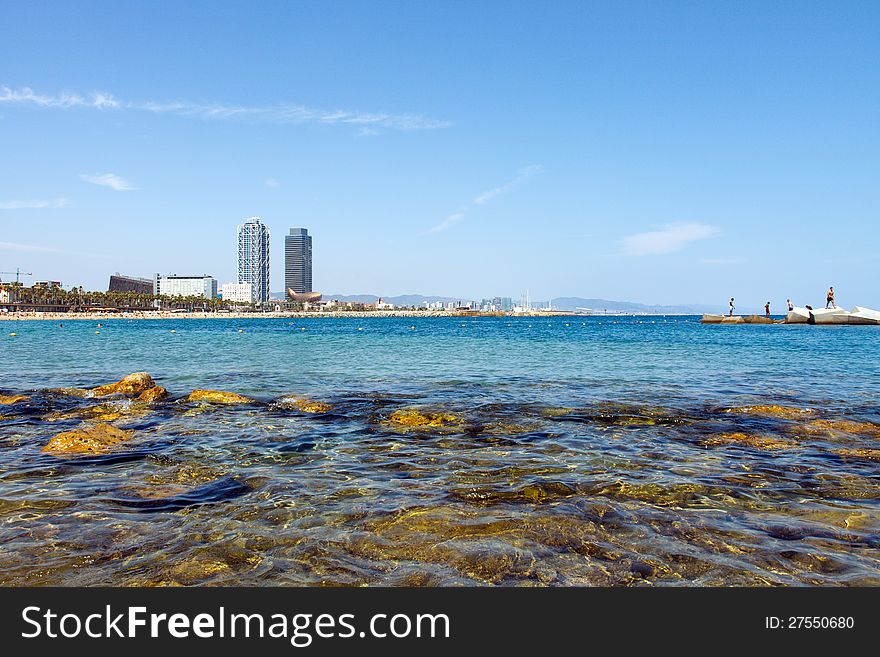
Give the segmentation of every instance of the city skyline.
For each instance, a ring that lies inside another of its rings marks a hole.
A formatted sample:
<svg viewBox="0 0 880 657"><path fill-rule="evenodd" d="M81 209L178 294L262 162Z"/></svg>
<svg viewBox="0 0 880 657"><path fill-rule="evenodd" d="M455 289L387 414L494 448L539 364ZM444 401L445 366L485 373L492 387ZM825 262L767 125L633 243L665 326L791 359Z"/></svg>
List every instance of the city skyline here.
<svg viewBox="0 0 880 657"><path fill-rule="evenodd" d="M52 8L52 21L36 6L16 2L4 11L5 37L0 43L0 133L6 156L0 160L0 270L34 272L34 278L102 290L110 273L210 272L221 282L238 280L227 227L256 214L279 235L299 224L320 236L321 256L314 264L315 285L325 292L446 295L473 299L531 291L534 298L582 296L658 304L720 304L733 295L747 308L794 299L815 305L833 284L843 305L880 306L880 292L873 283L880 237L875 175L880 151L880 49L876 37L880 8L876 3L765 5L555 3L551 5L490 3L450 10L441 3L359 5L341 2L339 9L268 2L260 13L230 2L214 13L193 6L156 8L89 2ZM283 247L277 239L270 252L274 292L283 291Z"/></svg>

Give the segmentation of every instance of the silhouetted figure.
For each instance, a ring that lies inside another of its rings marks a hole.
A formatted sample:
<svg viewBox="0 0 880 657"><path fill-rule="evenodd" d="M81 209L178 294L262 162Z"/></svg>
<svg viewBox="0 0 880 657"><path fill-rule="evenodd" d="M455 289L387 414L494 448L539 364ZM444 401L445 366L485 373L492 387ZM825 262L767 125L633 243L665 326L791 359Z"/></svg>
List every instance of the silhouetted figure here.
<svg viewBox="0 0 880 657"><path fill-rule="evenodd" d="M730 298L729 305L729 316L732 317L735 309L734 302L734 298Z"/></svg>
<svg viewBox="0 0 880 657"><path fill-rule="evenodd" d="M836 308L834 297L834 291L833 286L830 286L826 298L826 309L830 307L831 308Z"/></svg>
<svg viewBox="0 0 880 657"><path fill-rule="evenodd" d="M787 299L788 311L790 312L794 310L794 307L792 302L791 299Z"/></svg>
<svg viewBox="0 0 880 657"><path fill-rule="evenodd" d="M765 316L766 318L770 318L771 314L770 313L770 302L768 301L765 305Z"/></svg>

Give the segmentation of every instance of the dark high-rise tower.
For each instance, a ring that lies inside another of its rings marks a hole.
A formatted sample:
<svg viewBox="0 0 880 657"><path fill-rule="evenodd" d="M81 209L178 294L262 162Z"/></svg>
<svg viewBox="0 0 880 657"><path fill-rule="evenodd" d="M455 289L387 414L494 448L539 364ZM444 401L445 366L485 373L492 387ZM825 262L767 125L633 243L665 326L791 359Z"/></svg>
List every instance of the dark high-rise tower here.
<svg viewBox="0 0 880 657"><path fill-rule="evenodd" d="M291 228L289 235L285 236L285 286L287 296L312 292L312 237L308 235L307 228Z"/></svg>

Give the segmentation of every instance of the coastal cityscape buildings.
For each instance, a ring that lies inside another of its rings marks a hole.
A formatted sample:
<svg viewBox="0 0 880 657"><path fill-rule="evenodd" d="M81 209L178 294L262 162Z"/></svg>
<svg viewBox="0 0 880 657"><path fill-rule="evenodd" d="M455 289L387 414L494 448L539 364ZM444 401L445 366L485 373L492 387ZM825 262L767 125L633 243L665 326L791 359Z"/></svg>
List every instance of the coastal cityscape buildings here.
<svg viewBox="0 0 880 657"><path fill-rule="evenodd" d="M252 285L252 296L251 301L257 303L264 303L268 301L270 296L270 234L268 226L263 223L259 217L251 217L238 227L238 283Z"/></svg>
<svg viewBox="0 0 880 657"><path fill-rule="evenodd" d="M154 281L150 279L124 275L117 272L110 276L108 292L127 292L137 294L149 295L153 294L154 286Z"/></svg>
<svg viewBox="0 0 880 657"><path fill-rule="evenodd" d="M217 298L218 287L216 279L209 275L195 276L182 276L174 274L164 276L157 273L154 278L153 285L153 295L160 296L203 297L208 299Z"/></svg>
<svg viewBox="0 0 880 657"><path fill-rule="evenodd" d="M252 303L254 294L253 287L250 283L226 283L222 285L220 292L220 297L225 301L236 303Z"/></svg>
<svg viewBox="0 0 880 657"><path fill-rule="evenodd" d="M308 235L308 230L304 228L291 228L289 233L285 238L285 294L289 298L296 294L304 294L313 292L312 283L312 237Z"/></svg>

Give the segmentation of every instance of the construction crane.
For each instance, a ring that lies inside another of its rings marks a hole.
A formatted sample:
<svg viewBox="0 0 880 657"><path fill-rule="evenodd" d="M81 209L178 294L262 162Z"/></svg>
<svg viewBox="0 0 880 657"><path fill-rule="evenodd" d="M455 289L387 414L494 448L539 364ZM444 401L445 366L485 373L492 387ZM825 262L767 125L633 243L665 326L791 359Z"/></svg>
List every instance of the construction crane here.
<svg viewBox="0 0 880 657"><path fill-rule="evenodd" d="M22 272L19 267L13 272L0 272L0 275L5 274L15 274L15 283L18 284L21 275L29 276L33 276L33 274L28 272Z"/></svg>

